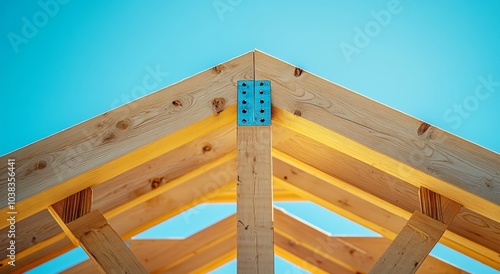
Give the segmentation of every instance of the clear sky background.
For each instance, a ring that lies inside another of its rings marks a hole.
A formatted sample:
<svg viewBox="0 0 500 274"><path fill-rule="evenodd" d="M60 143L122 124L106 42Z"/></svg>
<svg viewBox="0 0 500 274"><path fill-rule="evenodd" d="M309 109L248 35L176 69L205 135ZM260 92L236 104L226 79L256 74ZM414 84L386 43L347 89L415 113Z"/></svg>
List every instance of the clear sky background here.
<svg viewBox="0 0 500 274"><path fill-rule="evenodd" d="M220 0L192 1L144 1L52 0L26 1L2 0L0 4L0 91L3 98L0 102L0 156L65 129L153 91L256 48L464 138L500 153L500 1L425 1L421 0L309 1ZM280 205L294 214L332 233L368 233L362 229L350 229L350 224L311 204L302 203ZM234 205L205 206L188 222L180 216L164 224L163 237L178 236L179 227L189 225L195 231L224 217L234 212ZM451 251L438 247L433 251L455 259L453 263L475 273L498 273L453 255ZM298 269L278 260L276 273L301 273ZM61 263L53 263L32 272L48 273L60 270ZM144 87L141 80L148 75L155 75L155 85ZM233 273L235 268L232 262L215 273ZM76 261L82 251L73 251L65 261Z"/></svg>

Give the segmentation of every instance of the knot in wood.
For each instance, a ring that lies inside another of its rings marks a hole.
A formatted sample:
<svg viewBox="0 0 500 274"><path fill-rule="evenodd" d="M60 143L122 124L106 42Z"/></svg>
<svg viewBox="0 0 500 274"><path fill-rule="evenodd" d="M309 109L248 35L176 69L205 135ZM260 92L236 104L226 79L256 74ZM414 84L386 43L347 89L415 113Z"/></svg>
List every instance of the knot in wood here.
<svg viewBox="0 0 500 274"><path fill-rule="evenodd" d="M161 184L163 180L163 178L155 178L151 180L151 185L152 189L154 189L158 188Z"/></svg>
<svg viewBox="0 0 500 274"><path fill-rule="evenodd" d="M177 107L182 107L183 105L181 101L179 100L175 100L172 102L172 106L173 105Z"/></svg>
<svg viewBox="0 0 500 274"><path fill-rule="evenodd" d="M418 129L417 132L418 136L420 136L426 132L430 126L430 125L424 122L422 122L422 123Z"/></svg>
<svg viewBox="0 0 500 274"><path fill-rule="evenodd" d="M116 128L120 130L124 130L128 128L131 124L131 120L129 119L124 119L126 120L122 120L118 122L115 126Z"/></svg>
<svg viewBox="0 0 500 274"><path fill-rule="evenodd" d="M47 167L47 162L43 160L39 161L39 162L35 164L35 170L39 170L44 169Z"/></svg>
<svg viewBox="0 0 500 274"><path fill-rule="evenodd" d="M214 67L213 66L212 71L215 72L217 74L218 74L222 73L225 69L225 66L221 65L218 65Z"/></svg>
<svg viewBox="0 0 500 274"><path fill-rule="evenodd" d="M216 116L217 115L219 114L225 109L226 99L222 97L217 97L219 98L215 98L212 100L212 104L213 110Z"/></svg>
<svg viewBox="0 0 500 274"><path fill-rule="evenodd" d="M212 150L212 146L210 144L206 144L208 145L203 146L203 153L208 152Z"/></svg>
<svg viewBox="0 0 500 274"><path fill-rule="evenodd" d="M301 75L303 72L303 70L297 67L296 67L294 72L294 76L297 77L301 76Z"/></svg>

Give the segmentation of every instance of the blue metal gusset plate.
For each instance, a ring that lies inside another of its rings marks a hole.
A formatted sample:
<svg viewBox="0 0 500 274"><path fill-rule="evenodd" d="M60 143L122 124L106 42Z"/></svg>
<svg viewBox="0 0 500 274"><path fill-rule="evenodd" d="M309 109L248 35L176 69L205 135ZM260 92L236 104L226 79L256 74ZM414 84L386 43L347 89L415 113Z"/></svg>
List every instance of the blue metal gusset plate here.
<svg viewBox="0 0 500 274"><path fill-rule="evenodd" d="M238 111L237 118L238 122L237 123L238 126L248 126L253 125L254 121L253 111L254 105L254 80L242 80L238 82L238 100L237 105Z"/></svg>
<svg viewBox="0 0 500 274"><path fill-rule="evenodd" d="M242 80L238 82L238 109L237 126L262 126L271 125L271 89L269 80Z"/></svg>
<svg viewBox="0 0 500 274"><path fill-rule="evenodd" d="M255 121L254 125L260 125L264 126L267 125L271 125L271 97L270 80L256 80L254 86L255 92L254 115Z"/></svg>

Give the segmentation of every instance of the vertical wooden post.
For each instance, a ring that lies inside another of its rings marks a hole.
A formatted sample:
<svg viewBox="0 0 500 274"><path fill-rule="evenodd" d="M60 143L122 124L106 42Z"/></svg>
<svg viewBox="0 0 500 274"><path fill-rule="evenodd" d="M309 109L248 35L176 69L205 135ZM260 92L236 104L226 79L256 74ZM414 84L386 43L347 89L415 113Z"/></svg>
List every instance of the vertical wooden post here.
<svg viewBox="0 0 500 274"><path fill-rule="evenodd" d="M432 249L439 240L462 206L455 202L425 188L421 188L419 192L422 212L415 211L410 219L402 230L377 262L370 272L371 274L380 273L415 273L421 265Z"/></svg>
<svg viewBox="0 0 500 274"><path fill-rule="evenodd" d="M92 202L92 189L85 189L49 207L49 211L67 235L75 245L80 245L102 273L148 273L131 251L125 244L117 233L113 229L99 210L90 211Z"/></svg>
<svg viewBox="0 0 500 274"><path fill-rule="evenodd" d="M237 200L237 261L238 273L248 274L263 273L274 273L274 240L273 217L273 202L271 142L271 127L268 120L266 125L237 125L237 159L238 163ZM239 107L239 111L247 113L253 110ZM240 120L245 119L245 123L254 118L243 118L238 114ZM260 106L260 98L254 105ZM261 91L256 84L255 92ZM263 118L259 117L258 120L264 122ZM270 109L270 102L264 102L269 104L268 112ZM246 101L246 105L253 106ZM245 92L254 92L249 89ZM259 113L261 108L257 107Z"/></svg>

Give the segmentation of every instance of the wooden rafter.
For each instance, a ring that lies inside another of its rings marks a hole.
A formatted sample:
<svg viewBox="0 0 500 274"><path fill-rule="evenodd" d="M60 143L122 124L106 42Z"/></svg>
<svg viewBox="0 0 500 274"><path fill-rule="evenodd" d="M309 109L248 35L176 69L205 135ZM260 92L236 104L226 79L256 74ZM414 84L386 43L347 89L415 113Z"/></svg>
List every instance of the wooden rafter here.
<svg viewBox="0 0 500 274"><path fill-rule="evenodd" d="M287 126L303 119L277 109L273 109L274 113L273 136L273 147L286 154L280 160L291 163L300 163L291 172L289 168L284 168L279 176L282 180L286 176L290 178L296 177L294 173L302 174L309 173L302 181L296 180L296 184L299 184L314 194L307 197L315 202L315 197L330 196L323 201L330 205L330 209L366 226L391 239L395 237L413 211L418 210L420 205L417 188L383 172L374 166L368 165L354 159L345 154L341 153L326 139L329 134L336 134L311 124L308 130L318 131L317 140L306 136L302 132ZM500 223L490 219L466 208L462 208L442 239L442 243L495 268L500 269L500 244ZM307 181L317 182L315 188L303 183ZM346 190L352 194L335 197L334 193L345 193ZM343 206L341 201L348 201L351 206ZM371 209L369 213L365 209L371 204ZM286 119L286 126L279 120ZM347 184L338 184L339 179ZM297 189L289 189L298 194ZM327 186L334 183L334 188ZM333 191L322 191L328 188ZM359 219L356 215L365 217Z"/></svg>
<svg viewBox="0 0 500 274"><path fill-rule="evenodd" d="M165 188L157 188L168 183L172 186L180 181L171 181L198 168L233 151L235 147L236 141L234 137L235 133L235 127L233 118L235 111L235 107L230 107L220 114L217 118L226 121L226 125L214 129L209 133L200 137L165 154L117 176L94 187L93 203L94 207L100 209L109 218L118 211L107 212L114 209L122 210L136 206L138 202L144 199L143 195L159 195ZM61 240L64 236L56 222L49 215L47 211L42 211L19 222L18 239L16 246L18 252L16 258L21 259L56 242ZM205 174L212 180L227 178L229 172L235 174L228 166L225 170L216 171L204 166ZM7 238L0 238L0 246L6 244ZM212 188L213 183L206 186ZM132 203L127 206L123 207L126 203ZM5 229L0 231L7 233ZM4 253L3 249L0 254Z"/></svg>
<svg viewBox="0 0 500 274"><path fill-rule="evenodd" d="M289 126L319 141L332 144L341 152L368 165L372 165L387 174L404 181L418 188L423 186L440 193L444 193L454 200L463 200L466 208L479 213L500 223L500 195L497 195L500 184L500 155L381 104L340 86L256 50L255 55L255 77L259 79L271 79L273 83L273 106L283 110L292 116L299 116L304 119L284 119L273 110L273 122L285 123ZM328 130L326 135L318 127ZM421 160L414 161L415 157Z"/></svg>
<svg viewBox="0 0 500 274"><path fill-rule="evenodd" d="M68 197L61 201L49 207L49 211L73 243L82 247L94 263L101 273L148 273L145 269L139 262L112 227L108 223L106 219L98 209L90 212L92 204L92 189L85 189Z"/></svg>
<svg viewBox="0 0 500 274"><path fill-rule="evenodd" d="M235 180L235 160L230 155L214 175L222 183L213 185L208 189L202 183L202 178L210 174L197 169L227 154L236 147L234 132L236 80L245 79L269 79L273 84L273 147L286 157L275 156L273 161L283 166L273 172L283 192L280 197L305 198L312 200L393 239L414 210L421 206L417 192L422 186L465 204L442 237L441 242L492 267L500 269L500 196L495 195L500 184L500 155L484 149L434 127L386 107L302 70L259 52L254 52L239 57L158 92L102 115L1 158L16 158L18 189L18 224L17 261L22 267L11 269L0 267L0 273L26 270L71 248L71 244L47 212L46 207L71 194L92 186L97 197L94 203L124 239L201 202L230 200L231 181ZM315 190L289 178L304 176L326 188ZM136 224L129 223L127 215L141 220ZM363 205L369 206L371 214L362 213ZM172 202L168 193L183 198ZM335 195L325 189L341 189ZM168 213L161 212L155 207L166 207ZM293 165L297 160L308 165ZM328 176L315 180L317 174ZM6 171L2 165L0 175ZM3 245L7 239L0 239Z"/></svg>
<svg viewBox="0 0 500 274"><path fill-rule="evenodd" d="M420 190L421 196L421 208L422 212L416 211L402 230L394 240L383 255L379 259L376 264L369 272L374 274L379 273L415 273L419 268L432 249L439 240L462 206L451 200L427 189L423 188Z"/></svg>
<svg viewBox="0 0 500 274"><path fill-rule="evenodd" d="M104 214L114 228L120 235L122 239L128 239L137 234L155 225L203 202L207 201L234 186L236 178L234 171L236 168L236 156L235 153L225 156L225 160L220 162L220 166L214 166L215 169L206 168L206 173L186 181L182 184L178 184L167 191L143 203L141 203L125 211L117 213L119 215L113 215L113 211L109 211ZM23 258L19 259L19 266L15 270L21 272L31 268L60 254L74 247L65 237L64 233L59 232L57 235L41 243L32 247L33 250L26 250L27 254ZM12 269L4 268L0 268L0 273L10 273ZM213 174L212 181L207 181L207 174ZM185 177L191 177L187 173ZM192 218L186 215L185 218ZM129 220L136 220L134 223Z"/></svg>
<svg viewBox="0 0 500 274"><path fill-rule="evenodd" d="M0 158L2 162L7 162L7 158L16 158L17 219L21 220L45 209L52 204L67 197L69 193L75 193L83 189L96 185L159 156L208 132L222 123L216 116L235 102L235 80L253 78L253 53L248 53L218 66L214 69L207 70L194 76L187 81L183 81L131 103L118 108L9 154ZM0 188L0 204L7 205L7 188ZM2 165L0 169L0 174L7 173L7 167ZM0 210L0 214L5 215L9 208L5 207ZM2 222L0 228L6 227L6 222Z"/></svg>
<svg viewBox="0 0 500 274"><path fill-rule="evenodd" d="M275 244L276 254L304 269L313 273L366 273L389 245L391 241L384 238L372 237L335 237L308 225L279 209L274 209L275 219ZM207 228L185 239L145 240L131 240L130 245L132 250L144 265L150 273L185 273L192 271L199 273L205 273L223 264L218 260L211 261L206 258L209 253L221 255L222 262L226 262L235 257L236 241L235 243L236 232L233 225L237 215L232 215ZM419 273L466 273L461 270L430 256L425 261ZM64 274L90 272L95 268L88 262L84 262L67 270ZM337 263L341 261L342 266Z"/></svg>
<svg viewBox="0 0 500 274"><path fill-rule="evenodd" d="M67 224L68 229L71 233L71 237L76 238L82 247L100 271L102 273L148 273L144 267L140 263L113 228L109 225L106 219L99 210L95 210L90 213L83 216Z"/></svg>

